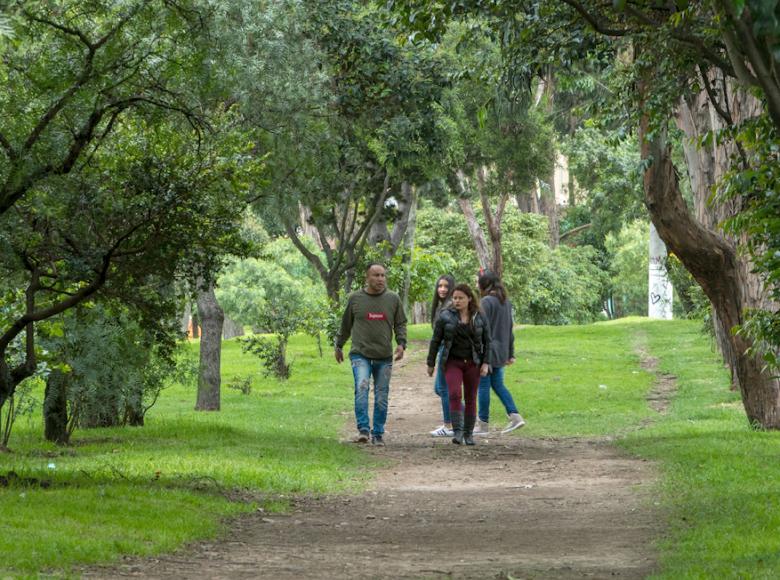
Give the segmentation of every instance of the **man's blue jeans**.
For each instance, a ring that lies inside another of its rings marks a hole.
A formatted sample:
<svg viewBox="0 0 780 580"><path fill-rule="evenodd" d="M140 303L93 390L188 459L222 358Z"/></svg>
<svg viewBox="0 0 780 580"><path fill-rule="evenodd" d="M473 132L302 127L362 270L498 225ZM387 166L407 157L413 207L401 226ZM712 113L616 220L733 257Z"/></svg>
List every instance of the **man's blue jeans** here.
<svg viewBox="0 0 780 580"><path fill-rule="evenodd" d="M384 359L369 359L358 354L350 354L355 386L355 413L358 431L370 431L374 435L383 435L387 415L390 377L392 373L392 357ZM373 377L374 391L373 430L370 429L368 409L369 392L372 377Z"/></svg>
<svg viewBox="0 0 780 580"><path fill-rule="evenodd" d="M444 373L444 361L442 361L442 355L444 346L442 345L439 349L439 353L437 359L437 370L435 375L434 392L441 398L443 422L447 424L451 423L451 419L449 407L449 397L448 388Z"/></svg>
<svg viewBox="0 0 780 580"><path fill-rule="evenodd" d="M489 422L490 401L491 389L494 391L504 406L507 414L514 413L519 413L512 396L504 384L504 367L493 367L490 374L481 378L478 393L478 416L481 421L485 422Z"/></svg>

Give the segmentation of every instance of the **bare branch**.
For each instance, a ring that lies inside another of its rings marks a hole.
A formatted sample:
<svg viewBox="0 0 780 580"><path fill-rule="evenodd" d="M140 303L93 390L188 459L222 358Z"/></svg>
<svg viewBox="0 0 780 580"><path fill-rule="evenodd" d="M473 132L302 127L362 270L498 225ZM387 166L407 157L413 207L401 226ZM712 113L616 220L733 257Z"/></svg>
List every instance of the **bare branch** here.
<svg viewBox="0 0 780 580"><path fill-rule="evenodd" d="M317 255L312 252L303 244L293 226L286 220L284 222L285 230L293 243L304 256L315 268L326 283L328 279L329 272Z"/></svg>
<svg viewBox="0 0 780 580"><path fill-rule="evenodd" d="M11 144L5 136L0 132L0 145L6 152L9 159L13 161L13 160L17 159L18 155Z"/></svg>
<svg viewBox="0 0 780 580"><path fill-rule="evenodd" d="M632 31L625 29L621 29L611 28L594 15L585 8L582 3L577 0L562 0L567 4L576 10L582 17L589 24L598 32L605 35L617 37L629 35Z"/></svg>
<svg viewBox="0 0 780 580"><path fill-rule="evenodd" d="M728 125L733 126L733 120L728 111L723 109L720 105L720 102L717 95L714 90L709 79L706 68L699 64L698 67L700 75L702 79L705 90L708 96L709 100L713 107L719 115Z"/></svg>
<svg viewBox="0 0 780 580"><path fill-rule="evenodd" d="M40 16L33 14L27 10L23 10L23 13L27 19L43 24L60 31L66 34L77 38L88 48L92 48L93 44L83 32L77 29L69 27Z"/></svg>

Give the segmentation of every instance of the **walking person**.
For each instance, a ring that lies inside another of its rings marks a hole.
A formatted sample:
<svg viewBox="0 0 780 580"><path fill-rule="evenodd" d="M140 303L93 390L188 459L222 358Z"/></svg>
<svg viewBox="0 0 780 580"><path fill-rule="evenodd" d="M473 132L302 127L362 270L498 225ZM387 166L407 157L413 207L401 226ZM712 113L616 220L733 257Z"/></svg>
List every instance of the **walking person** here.
<svg viewBox="0 0 780 580"><path fill-rule="evenodd" d="M474 445L473 432L476 420L477 394L480 376L486 376L489 370L487 359L490 347L490 333L487 320L479 309L478 299L467 284L460 284L455 286L452 296L452 306L442 311L436 323L427 358L428 375L433 376L439 348L443 343L443 350L440 359L444 365L449 398L449 408L453 431L453 443L458 444Z"/></svg>
<svg viewBox="0 0 780 580"><path fill-rule="evenodd" d="M443 424L429 433L434 437L452 437L453 433L449 407L449 396L441 356L444 347L443 343L439 348L439 353L437 361L438 368L435 374L434 385L434 392L441 400ZM441 312L451 307L452 301L451 297L456 283L452 275L446 274L439 277L435 285L431 308L431 324L434 329Z"/></svg>
<svg viewBox="0 0 780 580"><path fill-rule="evenodd" d="M365 287L349 296L335 343L335 357L338 364L344 361L343 346L351 336L351 348L349 353L354 379L354 406L358 433L356 442L367 443L370 439L373 445L384 446L384 428L387 416L389 389L393 360L398 361L403 358L407 340L407 322L400 297L386 288L386 269L382 264L372 263L367 266ZM368 405L370 386L372 377L374 389L373 429L369 419ZM392 345L393 334L397 344L394 352Z"/></svg>
<svg viewBox="0 0 780 580"><path fill-rule="evenodd" d="M479 410L479 419L475 432L478 436L486 436L489 432L489 422L491 391L495 392L504 407L510 422L501 433L507 433L524 426L526 422L519 413L513 398L504 382L505 367L515 363L512 308L505 287L497 276L491 272L483 272L478 279L478 286L482 297L481 306L490 326L491 344L489 361L491 369L489 374L480 378L478 402Z"/></svg>

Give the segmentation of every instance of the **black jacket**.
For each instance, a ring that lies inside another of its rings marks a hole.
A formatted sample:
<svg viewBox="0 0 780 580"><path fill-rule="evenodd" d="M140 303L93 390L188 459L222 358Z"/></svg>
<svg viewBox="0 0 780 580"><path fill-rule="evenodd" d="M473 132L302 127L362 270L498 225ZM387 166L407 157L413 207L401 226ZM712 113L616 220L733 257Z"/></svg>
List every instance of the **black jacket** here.
<svg viewBox="0 0 780 580"><path fill-rule="evenodd" d="M444 342L444 349L442 355L443 364L447 361L449 353L459 320L459 315L454 308L449 308L442 311L436 322L428 353L427 362L428 367L434 367L440 345ZM478 310L472 322L476 339L472 345L472 359L478 365L489 362L488 358L490 351L490 330L487 320L482 312Z"/></svg>

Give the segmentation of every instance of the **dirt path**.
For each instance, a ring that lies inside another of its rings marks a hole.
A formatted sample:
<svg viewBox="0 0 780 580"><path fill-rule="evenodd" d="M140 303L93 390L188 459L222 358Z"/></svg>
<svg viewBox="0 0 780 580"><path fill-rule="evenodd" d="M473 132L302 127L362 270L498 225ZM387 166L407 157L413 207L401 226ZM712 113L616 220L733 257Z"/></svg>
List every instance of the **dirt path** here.
<svg viewBox="0 0 780 580"><path fill-rule="evenodd" d="M651 464L627 457L606 440L529 439L522 432L481 440L472 448L454 446L449 439L432 439L428 434L440 412L429 378L425 374L421 350L415 350L393 375L386 448L365 447L365 452L389 458L390 466L379 473L369 491L361 495L303 499L288 516L265 517L261 514L238 519L227 538L218 542L197 544L174 555L152 560L131 560L111 570L91 570L90 577L126 576L193 578L535 578L643 578L654 570L653 540L660 532L648 490L655 475Z"/></svg>

